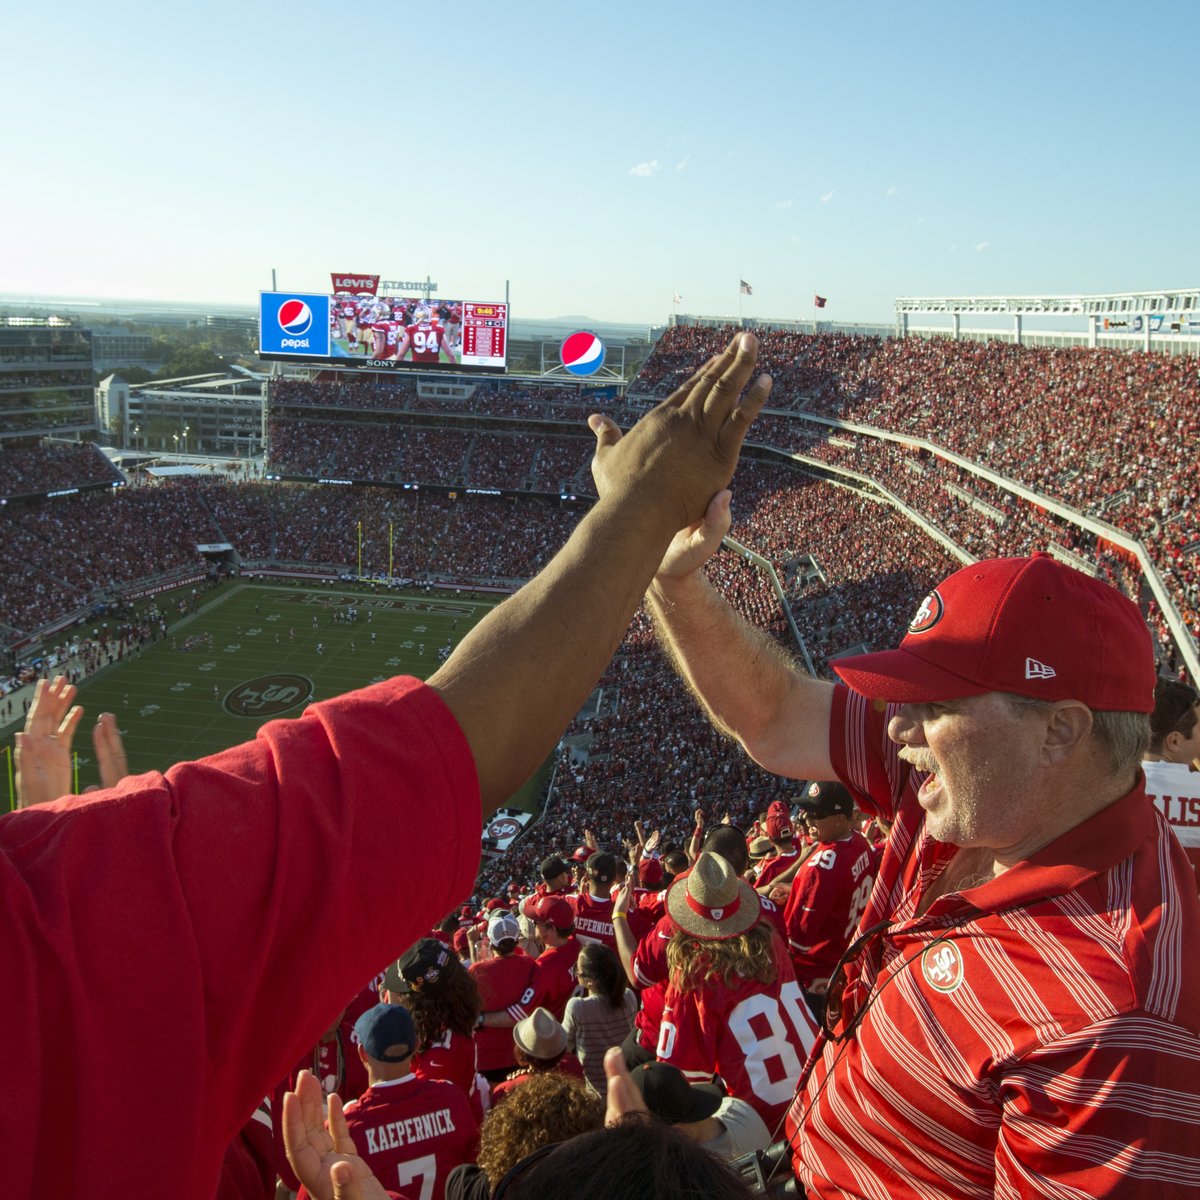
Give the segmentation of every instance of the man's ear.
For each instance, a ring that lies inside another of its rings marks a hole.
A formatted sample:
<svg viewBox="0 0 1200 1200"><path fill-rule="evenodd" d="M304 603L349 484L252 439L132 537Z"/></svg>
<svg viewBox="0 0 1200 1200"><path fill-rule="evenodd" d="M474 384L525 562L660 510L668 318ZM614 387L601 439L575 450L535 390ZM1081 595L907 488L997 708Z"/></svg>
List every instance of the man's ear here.
<svg viewBox="0 0 1200 1200"><path fill-rule="evenodd" d="M1089 708L1080 701L1069 700L1060 702L1044 711L1045 725L1041 752L1042 764L1048 766L1057 765L1074 755L1090 735L1093 724L1093 717Z"/></svg>

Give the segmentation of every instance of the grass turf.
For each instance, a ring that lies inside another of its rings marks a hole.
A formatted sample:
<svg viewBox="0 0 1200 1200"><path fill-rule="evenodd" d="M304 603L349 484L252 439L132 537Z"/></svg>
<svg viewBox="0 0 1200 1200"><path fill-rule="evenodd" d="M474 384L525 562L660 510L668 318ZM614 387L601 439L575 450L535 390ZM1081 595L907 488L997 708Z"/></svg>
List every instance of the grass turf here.
<svg viewBox="0 0 1200 1200"><path fill-rule="evenodd" d="M345 583L318 587L235 581L201 595L197 612L173 623L167 637L82 682L78 702L85 707L85 720L76 739L79 790L99 781L87 730L101 711L116 713L133 774L208 755L250 738L265 719L299 717L305 705L398 674L428 678L440 664L439 649L455 645L496 602L439 593L368 592ZM542 783L551 766L549 759L511 803L534 812ZM212 645L183 650L186 640L211 633ZM335 621L334 613L357 607L357 622ZM158 598L164 615L175 612L171 594ZM295 701L283 712L266 713L262 707ZM268 676L300 677L258 684ZM5 729L6 745L21 723Z"/></svg>

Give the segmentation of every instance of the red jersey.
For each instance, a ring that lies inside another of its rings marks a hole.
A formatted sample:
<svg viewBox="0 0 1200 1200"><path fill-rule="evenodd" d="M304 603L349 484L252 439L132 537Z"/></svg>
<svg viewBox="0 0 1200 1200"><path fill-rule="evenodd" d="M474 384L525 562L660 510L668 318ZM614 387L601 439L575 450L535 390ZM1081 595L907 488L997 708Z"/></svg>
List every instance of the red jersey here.
<svg viewBox="0 0 1200 1200"><path fill-rule="evenodd" d="M608 895L598 897L585 890L569 898L575 910L576 916L575 926L577 939L582 943L597 942L608 946L616 952L616 940L612 922L612 914L613 902Z"/></svg>
<svg viewBox="0 0 1200 1200"><path fill-rule="evenodd" d="M399 1192L407 1200L442 1200L447 1174L462 1162L473 1162L478 1148L478 1125L460 1089L442 1081L423 1080L411 1074L399 1080L372 1085L357 1103L346 1106L347 1125L357 1151L387 1190Z"/></svg>
<svg viewBox="0 0 1200 1200"><path fill-rule="evenodd" d="M852 939L868 900L873 882L873 857L870 845L861 833L852 831L844 841L819 843L796 872L784 912L789 948L798 981L806 988L815 980L828 979Z"/></svg>
<svg viewBox="0 0 1200 1200"><path fill-rule="evenodd" d="M656 1058L677 1068L693 1083L709 1082L719 1073L729 1094L752 1104L771 1131L778 1126L795 1095L802 1068L816 1038L816 1029L782 943L776 940L777 979L770 985L747 979L730 989L722 981L684 992L668 982Z"/></svg>
<svg viewBox="0 0 1200 1200"><path fill-rule="evenodd" d="M446 334L444 328L435 322L430 324L417 324L406 326L406 332L411 344L411 362L436 363L443 348Z"/></svg>
<svg viewBox="0 0 1200 1200"><path fill-rule="evenodd" d="M1200 905L1185 856L1141 785L984 885L921 903L957 850L930 837L916 793L926 776L901 760L885 729L894 712L838 685L831 712L830 755L836 774L865 806L895 821L861 927L879 930L851 970L842 1010L858 1022L845 1040L824 1044L787 1120L798 1176L810 1194L841 1198L884 1194L904 1200L989 1200L993 1197L1184 1197L1200 1189L1200 1039L1200 957Z"/></svg>
<svg viewBox="0 0 1200 1200"><path fill-rule="evenodd" d="M454 1084L468 1097L477 1120L482 1120L482 1105L476 1081L476 1048L474 1036L461 1034L447 1028L427 1049L414 1055L412 1061L413 1072L420 1078L445 1081Z"/></svg>
<svg viewBox="0 0 1200 1200"><path fill-rule="evenodd" d="M764 858L754 882L755 889L760 888L771 882L795 863L799 852L796 848L792 851Z"/></svg>
<svg viewBox="0 0 1200 1200"><path fill-rule="evenodd" d="M518 950L507 957L496 957L472 964L469 969L478 987L484 1012L505 1010L520 1000L532 983L536 961ZM484 1072L515 1066L512 1028L481 1028L476 1033L477 1061L479 1071Z"/></svg>
<svg viewBox="0 0 1200 1200"><path fill-rule="evenodd" d="M666 953L668 944L676 929L674 923L669 916L663 916L651 930L640 938L632 962L636 984L641 990L640 996L641 1006L634 1018L639 1042L645 1049L653 1049L658 1043L669 972ZM761 896L760 903L763 914L773 923L783 942L785 938L782 910Z"/></svg>
<svg viewBox="0 0 1200 1200"><path fill-rule="evenodd" d="M535 968L531 982L516 1003L508 1007L508 1014L516 1021L524 1020L539 1007L545 1007L560 1024L563 1020L567 1001L576 994L583 994L576 980L576 964L581 948L578 938L570 937L564 945L545 949L535 962Z"/></svg>

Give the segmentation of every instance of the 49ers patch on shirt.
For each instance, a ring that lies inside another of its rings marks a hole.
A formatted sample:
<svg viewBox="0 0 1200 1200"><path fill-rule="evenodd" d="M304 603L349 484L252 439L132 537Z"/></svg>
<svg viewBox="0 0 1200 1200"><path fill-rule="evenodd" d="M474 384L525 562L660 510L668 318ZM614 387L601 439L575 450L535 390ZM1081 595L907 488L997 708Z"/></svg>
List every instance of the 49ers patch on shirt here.
<svg viewBox="0 0 1200 1200"><path fill-rule="evenodd" d="M964 973L962 956L952 942L935 942L922 953L922 971L927 982L938 991L944 993L952 993L963 983Z"/></svg>

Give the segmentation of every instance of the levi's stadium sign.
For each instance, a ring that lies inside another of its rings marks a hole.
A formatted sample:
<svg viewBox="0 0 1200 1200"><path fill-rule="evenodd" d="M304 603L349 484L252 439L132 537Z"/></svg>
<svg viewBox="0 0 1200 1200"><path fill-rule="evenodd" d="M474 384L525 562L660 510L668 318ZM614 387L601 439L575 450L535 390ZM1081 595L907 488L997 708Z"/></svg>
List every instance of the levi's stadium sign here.
<svg viewBox="0 0 1200 1200"><path fill-rule="evenodd" d="M370 275L358 273L331 273L332 289L334 293L348 292L356 294L367 293L371 295L377 295L380 277L376 275Z"/></svg>
<svg viewBox="0 0 1200 1200"><path fill-rule="evenodd" d="M405 292L438 292L438 286L435 282L427 281L410 281L388 280L381 283L383 288L390 291Z"/></svg>

